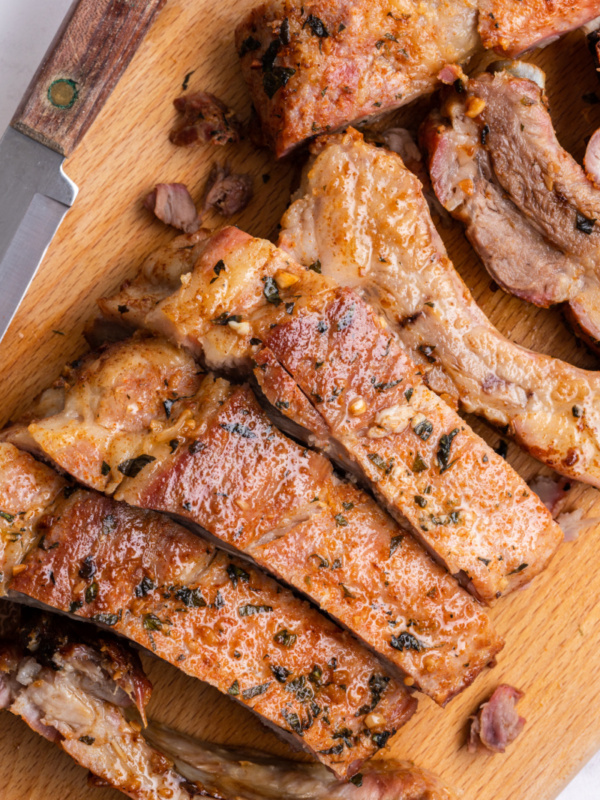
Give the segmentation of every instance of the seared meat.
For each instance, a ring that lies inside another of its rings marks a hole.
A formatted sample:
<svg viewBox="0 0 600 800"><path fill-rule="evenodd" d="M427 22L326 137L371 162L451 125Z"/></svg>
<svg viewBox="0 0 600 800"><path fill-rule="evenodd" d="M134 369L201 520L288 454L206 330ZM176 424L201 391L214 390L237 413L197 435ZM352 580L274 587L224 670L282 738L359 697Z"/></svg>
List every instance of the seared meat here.
<svg viewBox="0 0 600 800"><path fill-rule="evenodd" d="M253 182L250 174L238 173L231 173L227 165L223 166L215 164L210 172L205 190L204 209L213 208L224 216L231 216L243 210L253 197Z"/></svg>
<svg viewBox="0 0 600 800"><path fill-rule="evenodd" d="M488 603L531 579L544 567L560 541L560 532L543 506L507 464L467 427L463 420L422 383L422 372L400 348L394 335L354 292L340 288L319 274L327 260L327 251L304 262L312 267L305 269L271 244L230 228L207 240L192 273L182 275L182 289L167 296L140 322L151 329L162 330L214 367L248 369L251 361L261 360L257 348L263 345L270 349L283 382L287 374L298 391L291 403L288 389L280 395L272 375L260 385L281 415L296 422L336 459L370 483L395 517L480 598ZM329 246L341 239L352 248L352 237L341 223L327 240ZM108 315L128 299L126 291L100 304ZM431 346L423 350L429 359L435 348ZM431 224L428 216L423 222L424 233ZM354 188L352 202L361 195ZM351 212L353 222L362 218ZM388 190L380 180L380 192ZM339 198L340 182L334 186ZM356 176L355 169L343 173ZM314 218L325 221L325 214Z"/></svg>
<svg viewBox="0 0 600 800"><path fill-rule="evenodd" d="M152 723L144 730L122 710L131 703L120 687L124 680L145 688L140 710L144 711L151 689L136 655L121 643L58 619L27 610L19 634L0 642L0 706L23 718L33 729L58 744L82 766L92 771L91 784L113 787L138 800L188 800L199 795L230 800L269 800L284 796L289 800L307 797L355 800L384 798L391 795L398 800L452 800L456 796L435 776L408 763L387 760L368 764L353 782L338 781L323 765L293 762L254 751L221 747L184 736L171 729Z"/></svg>
<svg viewBox="0 0 600 800"><path fill-rule="evenodd" d="M364 143L360 135L353 131L325 141L304 176L299 198L285 215L279 244L305 265L319 260L323 274L360 291L390 322L437 392L457 395L466 410L482 416L495 425L505 427L523 448L561 474L600 487L600 376L511 344L495 329L477 305L451 263L431 219L417 180L394 154Z"/></svg>
<svg viewBox="0 0 600 800"><path fill-rule="evenodd" d="M125 708L133 704L119 685L125 678L143 688L142 713L149 698L151 688L134 653L113 639L89 635L85 630L37 613L27 612L18 639L0 642L0 707L20 717L35 731L58 745L79 764L93 773L102 785L109 785L138 800L156 800L167 797L177 800L189 800L193 795L186 790L184 778L172 769L172 762L146 742L136 721L129 721Z"/></svg>
<svg viewBox="0 0 600 800"><path fill-rule="evenodd" d="M518 715L516 705L523 696L522 692L506 684L498 686L488 701L482 704L475 715L471 718L468 746L469 752L476 752L482 748L493 753L504 753L506 746L516 739L524 727L526 720Z"/></svg>
<svg viewBox="0 0 600 800"><path fill-rule="evenodd" d="M146 198L144 202L145 207L163 222L189 234L194 233L199 229L200 224L198 214L194 203L186 186L179 183L171 184L157 184L155 188Z"/></svg>
<svg viewBox="0 0 600 800"><path fill-rule="evenodd" d="M485 49L493 49L514 57L532 48L547 45L561 35L584 25L600 15L600 3L596 0L478 0L479 16L479 32Z"/></svg>
<svg viewBox="0 0 600 800"><path fill-rule="evenodd" d="M81 366L78 374L67 374L63 412L28 426L29 448L41 447L44 453L81 481L135 505L178 514L212 534L230 548L236 548L305 593L400 669L408 684L421 689L443 704L469 684L502 646L482 609L363 493L335 478L328 460L297 445L274 428L247 387L234 387L224 380L199 374L195 361L183 351L159 341L136 339L110 348ZM23 432L18 440L27 443Z"/></svg>
<svg viewBox="0 0 600 800"><path fill-rule="evenodd" d="M513 55L543 44L572 29L577 28L600 14L599 0L469 0L396 0L365 3L358 0L309 0L269 0L254 8L236 29L236 45L245 78L262 126L263 137L279 158L317 134L333 131L354 121L377 115L405 104L435 89L438 75L447 64L464 63L483 46Z"/></svg>
<svg viewBox="0 0 600 800"><path fill-rule="evenodd" d="M29 468L24 472L22 461L23 455L13 447L0 445L0 596L6 595L8 585L15 569L19 566L26 555L36 544L41 535L36 529L47 508L66 487L67 482L57 474L32 459L27 458ZM22 512L27 511L27 526L23 525Z"/></svg>
<svg viewBox="0 0 600 800"><path fill-rule="evenodd" d="M469 81L466 93L449 97L443 109L450 119L447 123L436 113L426 122L422 138L429 151L432 182L438 198L452 214L467 224L467 235L495 280L508 291L542 306L567 302L569 315L588 343L600 352L600 271L597 265L600 254L600 193L574 159L562 149L555 135L542 88L535 82L517 77L506 70L493 75L483 74ZM482 110L474 117L469 117L466 110L475 103Z"/></svg>
<svg viewBox="0 0 600 800"><path fill-rule="evenodd" d="M398 107L435 88L437 72L448 62L465 61L477 50L479 43L476 27L477 11L472 0L397 0L366 3L355 0L312 0L302 3L297 0L269 0L251 11L236 30L236 44L244 75L261 122L265 140L280 157L315 134L335 129L349 122Z"/></svg>
<svg viewBox="0 0 600 800"><path fill-rule="evenodd" d="M234 112L230 109L218 98L210 93L200 91L195 93L181 96L174 101L175 108L182 116L171 132L169 137L171 142L178 146L187 146L200 142L221 145L238 142L240 138L240 125Z"/></svg>
<svg viewBox="0 0 600 800"><path fill-rule="evenodd" d="M146 738L158 749L172 758L179 773L206 795L224 800L282 800L307 800L384 800L389 797L398 800L453 800L457 796L434 775L407 762L400 762L390 759L372 761L362 767L359 779L351 782L339 782L321 765L290 761L255 751L236 748L226 748L189 738L162 726L152 724L145 732Z"/></svg>
<svg viewBox="0 0 600 800"><path fill-rule="evenodd" d="M342 778L351 775L413 714L416 704L403 685L388 674L378 660L314 609L246 563L225 554L168 519L151 512L137 510L95 493L67 487L39 520L33 519L31 537L42 542L28 552L8 588L52 607L104 624L194 677L199 677L252 709L277 732L307 749ZM23 479L30 479L33 460L5 443L0 446L0 467L7 457L19 463ZM7 486L0 502L15 514L19 494ZM335 731L349 729L348 739L341 748ZM27 506L20 505L22 527L28 527Z"/></svg>

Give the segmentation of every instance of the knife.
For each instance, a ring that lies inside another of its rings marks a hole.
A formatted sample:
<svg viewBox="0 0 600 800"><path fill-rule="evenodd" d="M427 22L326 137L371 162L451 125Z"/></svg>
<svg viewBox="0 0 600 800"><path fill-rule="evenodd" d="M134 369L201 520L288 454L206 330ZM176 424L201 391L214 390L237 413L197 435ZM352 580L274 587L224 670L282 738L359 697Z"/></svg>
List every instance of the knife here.
<svg viewBox="0 0 600 800"><path fill-rule="evenodd" d="M78 188L64 173L63 164L87 132L134 55L157 13L167 0L78 0L71 8L44 58L0 143L0 342L6 332L58 228L77 195Z"/></svg>

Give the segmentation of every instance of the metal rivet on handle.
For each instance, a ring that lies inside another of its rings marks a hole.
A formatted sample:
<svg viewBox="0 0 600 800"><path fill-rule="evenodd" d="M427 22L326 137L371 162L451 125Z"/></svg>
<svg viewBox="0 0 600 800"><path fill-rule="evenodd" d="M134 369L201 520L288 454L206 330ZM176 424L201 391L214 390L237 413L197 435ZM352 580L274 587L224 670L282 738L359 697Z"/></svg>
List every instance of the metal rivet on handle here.
<svg viewBox="0 0 600 800"><path fill-rule="evenodd" d="M78 91L76 82L70 79L58 79L53 81L48 90L47 96L51 104L57 108L68 109L72 107L78 98Z"/></svg>

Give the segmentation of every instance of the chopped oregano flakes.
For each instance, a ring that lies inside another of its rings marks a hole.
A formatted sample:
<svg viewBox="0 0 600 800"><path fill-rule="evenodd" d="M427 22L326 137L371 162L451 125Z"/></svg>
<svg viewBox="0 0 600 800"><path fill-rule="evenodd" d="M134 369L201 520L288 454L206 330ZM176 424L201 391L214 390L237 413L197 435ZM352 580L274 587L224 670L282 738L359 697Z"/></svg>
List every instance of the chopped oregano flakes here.
<svg viewBox="0 0 600 800"><path fill-rule="evenodd" d="M271 681L248 688L242 692L242 697L246 700L251 699L255 697L263 694L267 691L271 684Z"/></svg>
<svg viewBox="0 0 600 800"><path fill-rule="evenodd" d="M410 632L403 632L396 636L391 636L390 643L393 648L400 651L411 650L418 651L422 650L422 645Z"/></svg>
<svg viewBox="0 0 600 800"><path fill-rule="evenodd" d="M577 230L587 235L591 235L593 231L596 220L595 218L589 218L580 212L578 210L576 213L576 222L575 226Z"/></svg>
<svg viewBox="0 0 600 800"><path fill-rule="evenodd" d="M155 460L155 457L150 455L143 454L135 458L124 461L118 467L119 472L128 477L134 478L139 474L144 467Z"/></svg>
<svg viewBox="0 0 600 800"><path fill-rule="evenodd" d="M288 631L286 628L280 630L275 634L273 638L276 643L282 646L289 648L293 647L297 640L297 635Z"/></svg>
<svg viewBox="0 0 600 800"><path fill-rule="evenodd" d="M243 438L250 439L256 438L256 434L247 426L237 422L235 423L221 423L220 427L229 433L232 433L239 436Z"/></svg>
<svg viewBox="0 0 600 800"><path fill-rule="evenodd" d="M273 611L273 607L268 605L262 605L246 604L239 607L238 610L238 616L243 617L251 616L259 614L271 613Z"/></svg>

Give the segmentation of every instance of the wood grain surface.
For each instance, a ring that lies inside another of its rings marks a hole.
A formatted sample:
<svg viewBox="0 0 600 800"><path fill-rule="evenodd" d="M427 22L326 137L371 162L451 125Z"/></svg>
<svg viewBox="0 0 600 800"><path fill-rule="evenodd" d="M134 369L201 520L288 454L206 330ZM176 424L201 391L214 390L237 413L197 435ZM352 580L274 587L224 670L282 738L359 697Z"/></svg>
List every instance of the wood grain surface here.
<svg viewBox="0 0 600 800"><path fill-rule="evenodd" d="M158 11L167 0L78 0L70 10L33 79L11 123L12 126L63 155L69 156L93 122L131 60Z"/></svg>
<svg viewBox="0 0 600 800"><path fill-rule="evenodd" d="M255 177L255 201L233 221L256 236L272 235L297 178L300 159L276 164L267 151L255 151L248 141L219 149L207 145L177 150L166 138L176 115L172 106L186 74L193 70L188 88L213 91L245 118L250 106L238 68L233 45L233 27L253 0L169 0L105 108L66 168L81 189L80 195L57 235L24 303L0 348L3 382L0 423L6 421L58 374L64 362L85 351L81 330L94 313L94 298L115 288L127 276L134 274L143 256L173 234L142 209L141 200L156 182L185 181L198 201L212 163L229 160L233 168L251 172ZM431 768L461 790L467 800L552 800L600 745L600 705L597 698L597 677L600 670L600 528L588 530L574 543L564 543L549 569L529 588L502 601L490 614L507 643L498 663L444 710L422 697L416 717L392 740L388 753ZM147 659L155 689L150 714L189 733L229 743L259 746L281 754L288 751L249 714L213 690L163 664ZM9 714L0 714L0 797L4 800L74 800L107 800L121 796L112 791L86 788L84 771ZM592 369L600 365L569 333L558 311L537 309L490 287L490 281L457 225L441 230L457 267L491 320L512 340ZM552 111L562 143L581 159L586 138L600 123L600 106L583 102L582 96L599 88L582 35L574 34L531 58L547 70ZM466 719L499 682L509 682L526 692L519 708L528 721L524 732L504 756L469 755L464 747ZM582 507L587 515L600 516L599 492L579 485L573 491L569 508ZM511 443L507 458L528 479L544 469ZM423 101L395 115L394 119L417 126L428 104ZM477 421L474 427L495 446L500 435ZM206 223L215 228L224 221L208 216Z"/></svg>

